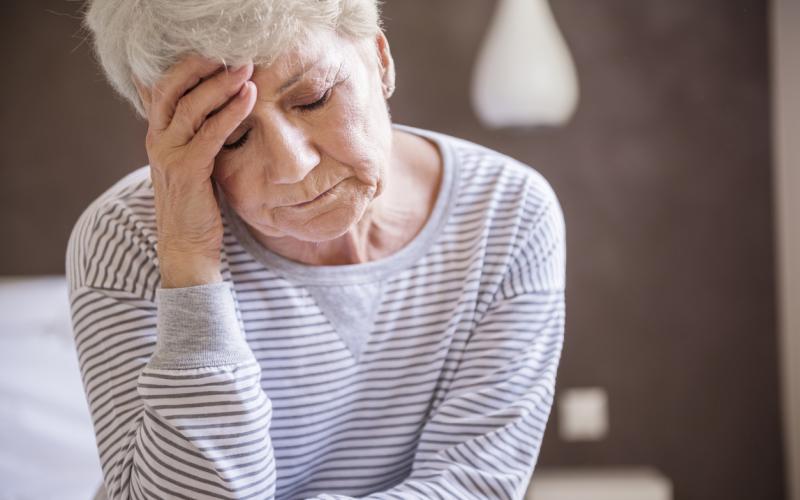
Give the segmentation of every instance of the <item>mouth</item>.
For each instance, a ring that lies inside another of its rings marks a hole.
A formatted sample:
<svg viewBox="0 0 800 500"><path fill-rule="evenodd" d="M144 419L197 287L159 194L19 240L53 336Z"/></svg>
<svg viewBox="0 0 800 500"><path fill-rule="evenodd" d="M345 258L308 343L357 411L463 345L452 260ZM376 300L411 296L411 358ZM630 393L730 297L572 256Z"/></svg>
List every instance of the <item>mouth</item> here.
<svg viewBox="0 0 800 500"><path fill-rule="evenodd" d="M302 208L310 205L325 198L330 194L331 194L334 189L340 185L344 181L340 181L340 182L336 184L324 192L320 194L311 200L304 202L299 203L290 205L287 207L294 208Z"/></svg>

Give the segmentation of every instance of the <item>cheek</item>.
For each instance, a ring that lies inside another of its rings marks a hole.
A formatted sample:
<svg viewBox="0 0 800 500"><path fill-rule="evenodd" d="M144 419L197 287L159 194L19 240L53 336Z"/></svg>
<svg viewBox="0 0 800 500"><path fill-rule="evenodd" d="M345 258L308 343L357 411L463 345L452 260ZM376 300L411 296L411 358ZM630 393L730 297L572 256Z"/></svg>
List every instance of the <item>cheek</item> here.
<svg viewBox="0 0 800 500"><path fill-rule="evenodd" d="M390 129L390 123L381 121L381 117L367 96L360 96L356 93L347 100L340 103L340 107L329 116L330 122L325 126L332 133L327 143L327 153L336 161L353 169L353 173L363 182L375 186L383 176L390 157L391 137L384 129Z"/></svg>
<svg viewBox="0 0 800 500"><path fill-rule="evenodd" d="M219 169L218 174L214 176L215 181L224 194L228 203L240 213L250 212L258 209L261 205L262 193L259 192L264 186L259 177L257 169L249 168L243 166L235 168L231 163Z"/></svg>

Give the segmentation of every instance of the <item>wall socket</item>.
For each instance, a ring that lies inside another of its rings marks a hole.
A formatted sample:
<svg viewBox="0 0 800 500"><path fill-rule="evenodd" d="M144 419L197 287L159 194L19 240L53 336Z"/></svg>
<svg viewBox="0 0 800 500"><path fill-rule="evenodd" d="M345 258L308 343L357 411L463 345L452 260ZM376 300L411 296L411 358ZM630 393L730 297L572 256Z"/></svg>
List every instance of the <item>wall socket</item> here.
<svg viewBox="0 0 800 500"><path fill-rule="evenodd" d="M605 389L598 387L586 387L584 388L573 388L564 390L558 399L558 428L561 439L565 441L595 441L603 439L607 435L609 426L608 417L608 398Z"/></svg>

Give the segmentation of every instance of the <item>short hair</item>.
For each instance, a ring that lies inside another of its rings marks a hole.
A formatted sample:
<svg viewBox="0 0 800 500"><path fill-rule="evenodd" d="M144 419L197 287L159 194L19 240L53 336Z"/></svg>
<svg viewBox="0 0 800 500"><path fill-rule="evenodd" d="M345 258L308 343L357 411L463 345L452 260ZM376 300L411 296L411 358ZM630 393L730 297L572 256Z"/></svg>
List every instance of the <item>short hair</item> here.
<svg viewBox="0 0 800 500"><path fill-rule="evenodd" d="M197 53L227 66L236 66L251 61L257 64L269 64L282 52L301 43L303 36L317 29L328 29L355 39L376 35L382 28L379 9L380 0L88 0L84 24L93 33L95 52L113 88L132 104L141 117L147 116L133 82L133 77L147 87L156 83L167 69L187 53Z"/></svg>

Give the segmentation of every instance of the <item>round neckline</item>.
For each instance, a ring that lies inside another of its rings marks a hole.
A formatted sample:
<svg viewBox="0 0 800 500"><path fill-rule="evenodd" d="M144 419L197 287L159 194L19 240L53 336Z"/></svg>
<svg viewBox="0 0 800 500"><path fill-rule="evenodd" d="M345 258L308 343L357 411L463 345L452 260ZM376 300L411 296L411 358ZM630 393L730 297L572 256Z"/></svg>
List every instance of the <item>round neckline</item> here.
<svg viewBox="0 0 800 500"><path fill-rule="evenodd" d="M298 284L313 285L341 285L365 283L379 281L391 274L408 268L425 255L442 231L443 226L448 220L455 196L454 192L457 184L458 170L451 147L446 138L437 132L399 124L392 124L393 128L429 139L438 147L442 162L442 177L436 201L428 219L416 236L402 248L392 254L373 261L355 264L333 265L310 265L291 260L264 247L249 231L246 225L228 204L221 192L220 200L223 212L232 232L241 245L257 260L268 268Z"/></svg>

